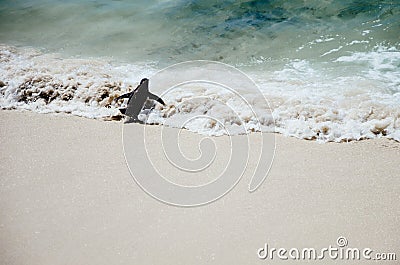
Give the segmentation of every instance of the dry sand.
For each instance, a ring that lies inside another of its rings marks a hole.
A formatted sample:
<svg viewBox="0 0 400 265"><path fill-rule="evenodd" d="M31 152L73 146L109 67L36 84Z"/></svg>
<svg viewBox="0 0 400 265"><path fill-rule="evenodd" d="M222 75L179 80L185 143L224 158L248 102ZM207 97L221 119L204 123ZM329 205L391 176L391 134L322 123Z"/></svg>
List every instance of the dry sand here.
<svg viewBox="0 0 400 265"><path fill-rule="evenodd" d="M337 144L322 144L276 135L276 156L269 175L261 187L254 194L247 191L251 170L256 163L250 163L240 183L222 199L202 207L189 208L175 207L161 203L143 192L133 180L125 162L121 138L122 123L99 121L67 116L42 115L28 112L0 111L1 130L0 187L0 264L7 264L195 264L310 264L304 261L259 260L256 251L267 243L272 247L296 248L312 247L319 249L335 245L338 236L346 236L349 247L370 248L378 252L397 252L397 261L375 262L360 261L354 262L325 259L311 264L398 264L400 257L400 143L383 139ZM185 140L197 144L197 135L185 132ZM227 137L220 137L215 140L222 144L221 152L229 148L224 142ZM152 133L157 134L161 127L151 126ZM135 125L139 131L142 125ZM255 139L251 144L258 145Z"/></svg>

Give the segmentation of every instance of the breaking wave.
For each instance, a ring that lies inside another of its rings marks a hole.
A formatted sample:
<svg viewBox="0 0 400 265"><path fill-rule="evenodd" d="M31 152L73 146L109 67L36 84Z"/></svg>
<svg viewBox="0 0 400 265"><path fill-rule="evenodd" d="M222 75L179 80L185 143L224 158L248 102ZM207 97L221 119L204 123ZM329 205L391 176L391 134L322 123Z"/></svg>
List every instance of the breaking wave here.
<svg viewBox="0 0 400 265"><path fill-rule="evenodd" d="M382 137L400 141L400 74L398 70L400 63L400 52L395 48L377 46L370 52L356 52L339 57L324 68L318 63L300 59L287 61L280 69L268 70L248 67L246 73L255 80L270 104L270 109L263 105L255 98L251 103L261 118L258 123L249 112L243 111L240 101L236 101L232 96L213 86L186 86L164 95L165 107L156 105L154 110L146 114L149 123L163 124L174 127L178 124L173 122L188 115L210 113L224 124L233 128L243 121L246 130L229 130L238 134L252 131L275 132L304 139L339 142L343 141ZM43 52L33 48L17 48L12 46L2 45L0 49L0 106L4 109L30 110L41 113L65 113L90 118L113 120L121 119L118 109L122 104L115 101L116 97L135 88L139 80L144 77L149 77L151 86L151 76L158 70L154 63L130 64L123 64L104 59L87 59L65 58L58 54ZM211 121L206 119L186 125L188 130L209 135L222 135L227 132ZM239 112L240 120L227 113L220 111L218 104L200 100L192 101L187 99L204 95L212 97L223 103L227 103ZM363 65L363 72L356 75L340 72L357 64ZM153 91L160 94L164 91Z"/></svg>

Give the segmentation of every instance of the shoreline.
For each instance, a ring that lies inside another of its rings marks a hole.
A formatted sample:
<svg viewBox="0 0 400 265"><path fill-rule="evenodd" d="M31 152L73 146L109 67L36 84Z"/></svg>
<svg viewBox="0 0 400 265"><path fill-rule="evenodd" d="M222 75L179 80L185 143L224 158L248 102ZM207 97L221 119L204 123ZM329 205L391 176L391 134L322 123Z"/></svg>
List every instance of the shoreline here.
<svg viewBox="0 0 400 265"><path fill-rule="evenodd" d="M251 66L245 71L247 76L256 81L258 90L252 86L246 87L238 86L239 95L248 95L246 100L253 103L244 107L242 99L235 94L216 87L197 84L165 91L166 87L173 87L175 82L172 76L178 75L191 79L191 69L170 69L171 74L161 75L158 66L139 63L111 63L100 58L60 58L57 54L43 53L34 49L20 48L0 45L3 65L0 69L2 77L0 81L1 91L0 104L3 109L22 109L45 113L63 112L90 118L99 118L118 115L122 102L116 102L115 98L135 88L139 80L144 77L151 78L150 90L157 94L167 93L163 97L167 103L166 107L157 106L151 122L162 124L169 123L175 127L181 127L173 122L192 116L213 113L213 117L220 120L235 134L239 134L243 129L267 132L276 132L301 139L328 142L337 142L384 137L400 141L400 115L397 107L399 93L387 94L390 84L378 83L365 77L360 77L364 81L356 82L350 77L344 77L343 90L339 93L334 92L335 84L327 79L323 80L313 74L309 76L303 74L303 68L310 70L320 67L307 61L292 61L277 69L270 69L264 73ZM223 129L209 121L203 121L195 125L189 124L191 130L216 135L225 134ZM254 117L248 115L250 108L256 111L258 120L254 122ZM204 102L200 99L205 95L216 100L212 102ZM211 64L202 66L205 72L214 68ZM239 81L228 85L234 89ZM312 87L322 87L317 90L308 90ZM215 78L223 77L216 71Z"/></svg>
<svg viewBox="0 0 400 265"><path fill-rule="evenodd" d="M267 243L272 247L310 247L321 248L334 245L339 236L347 237L349 247L370 248L378 252L397 252L400 238L398 231L400 208L399 176L400 144L385 138L336 144L301 140L276 134L276 153L272 167L264 183L253 193L248 193L248 183L256 163L251 159L239 184L225 196L215 202L201 207L185 208L166 205L147 195L133 180L124 159L121 137L122 124L66 116L42 115L31 112L7 111L0 111L1 132L0 239L4 247L0 249L0 259L6 264L86 264L90 263L103 264L172 264L204 263L221 264L282 264L298 264L298 261L260 260L256 251ZM190 146L198 142L198 134L182 131L183 143ZM223 137L213 137L223 154L228 148ZM150 134L159 132L161 126L150 126ZM256 138L250 135L250 145L258 145ZM337 264L338 261L326 259L323 264ZM159 154L154 153L154 160L161 163ZM197 155L189 149L188 156ZM384 264L395 264L397 261L388 261ZM151 149L158 150L155 142ZM354 261L347 264L360 264Z"/></svg>
<svg viewBox="0 0 400 265"><path fill-rule="evenodd" d="M249 131L249 134L236 134L230 136L240 136L238 137L248 136L254 134L271 134L279 136L277 137L292 138L301 141L309 142L313 142L319 144L345 144L358 142L382 140L384 141L393 142L396 144L400 144L400 143L397 139L384 137L387 135L378 134L377 138L366 138L368 137L357 139L344 139L340 142L336 141L324 141L314 138L309 139L307 138L300 138L296 136L284 134L280 132L269 132ZM19 109L16 108L12 109L0 109L0 112L8 112L27 113L31 113L35 115L42 115L58 117L87 120L103 122L110 123L121 123L123 127L123 115L119 114L115 116L94 118L83 116L75 115L70 113L60 112L53 112L43 113L25 109ZM155 124L149 123L144 126L156 126L174 129L175 130L184 130L185 132L206 137L218 138L221 137L230 137L226 134L218 135L209 135L191 131L185 128L181 128L171 127L167 125L163 124ZM143 125L142 123L137 125Z"/></svg>

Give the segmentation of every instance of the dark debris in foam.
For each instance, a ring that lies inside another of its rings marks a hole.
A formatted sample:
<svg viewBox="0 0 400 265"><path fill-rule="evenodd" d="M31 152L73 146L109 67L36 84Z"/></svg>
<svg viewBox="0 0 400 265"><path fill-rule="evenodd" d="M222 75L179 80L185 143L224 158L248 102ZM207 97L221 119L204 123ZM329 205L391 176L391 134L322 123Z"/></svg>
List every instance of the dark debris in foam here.
<svg viewBox="0 0 400 265"><path fill-rule="evenodd" d="M104 121L120 121L124 119L124 115L119 114L117 115L106 117L103 118Z"/></svg>
<svg viewBox="0 0 400 265"><path fill-rule="evenodd" d="M40 76L32 77L25 79L25 81L18 86L17 95L17 101L27 103L35 102L38 100L42 100L47 104L55 100L68 101L75 99L82 101L88 104L93 101L97 101L101 107L111 107L117 97L121 95L123 90L121 83L115 82L108 83L107 82L98 86L96 93L92 96L88 93L79 93L77 88L89 89L91 84L86 85L84 88L81 82L74 80L66 83L47 75ZM129 90L133 90L133 87L129 86Z"/></svg>

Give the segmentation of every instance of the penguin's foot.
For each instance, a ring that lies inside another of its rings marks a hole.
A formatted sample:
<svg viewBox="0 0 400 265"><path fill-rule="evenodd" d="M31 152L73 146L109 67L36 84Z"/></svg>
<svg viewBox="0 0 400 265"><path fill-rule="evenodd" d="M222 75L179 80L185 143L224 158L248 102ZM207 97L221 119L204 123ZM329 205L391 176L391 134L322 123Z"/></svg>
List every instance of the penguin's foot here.
<svg viewBox="0 0 400 265"><path fill-rule="evenodd" d="M137 118L127 116L125 122L123 123L135 123L144 124L144 122L143 122Z"/></svg>

